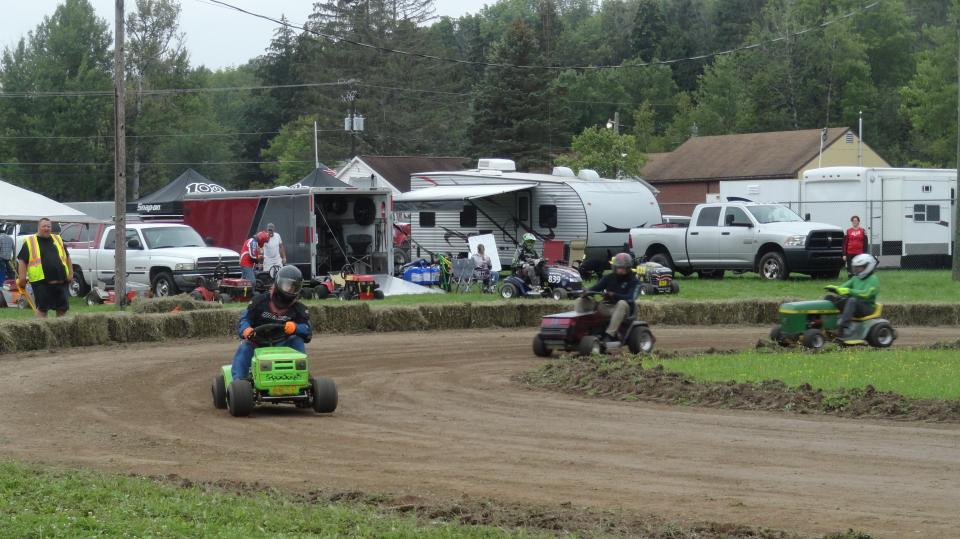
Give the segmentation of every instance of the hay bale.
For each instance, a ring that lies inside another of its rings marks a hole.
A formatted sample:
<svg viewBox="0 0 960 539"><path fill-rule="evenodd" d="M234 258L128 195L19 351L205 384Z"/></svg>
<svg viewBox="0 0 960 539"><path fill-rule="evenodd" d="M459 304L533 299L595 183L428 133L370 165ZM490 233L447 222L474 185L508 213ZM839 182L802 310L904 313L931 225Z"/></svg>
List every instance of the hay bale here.
<svg viewBox="0 0 960 539"><path fill-rule="evenodd" d="M75 317L64 317L60 318L49 318L44 322L50 333L50 339L47 343L46 349L57 349L75 346L75 328L76 326Z"/></svg>
<svg viewBox="0 0 960 539"><path fill-rule="evenodd" d="M135 300L131 305L130 310L134 313L142 314L151 313L169 313L178 308L181 311L192 311L203 310L222 309L222 305L215 302L203 302L194 300L184 293L176 296L153 298L144 298Z"/></svg>
<svg viewBox="0 0 960 539"><path fill-rule="evenodd" d="M232 336L236 334L241 311L230 309L220 309L216 310L205 310L167 315L172 317L180 315L187 320L188 328L185 330L189 332L187 336L199 338L221 336Z"/></svg>
<svg viewBox="0 0 960 539"><path fill-rule="evenodd" d="M884 305L883 316L889 320L892 324L902 326L953 326L960 325L960 306L954 304L932 303L918 303L914 304L894 304Z"/></svg>
<svg viewBox="0 0 960 539"><path fill-rule="evenodd" d="M160 331L164 339L171 339L188 338L194 336L194 327L193 320L189 317L189 313L180 312L163 315L160 321Z"/></svg>
<svg viewBox="0 0 960 539"><path fill-rule="evenodd" d="M462 303L427 305L423 305L410 309L415 316L420 316L424 321L425 329L437 330L454 329L463 329L470 328L472 323L472 304L468 302Z"/></svg>
<svg viewBox="0 0 960 539"><path fill-rule="evenodd" d="M17 351L29 351L46 349L51 347L54 343L58 342L46 321L35 320L11 322L5 325L11 340L13 349Z"/></svg>
<svg viewBox="0 0 960 539"><path fill-rule="evenodd" d="M16 342L10 332L11 324L0 324L0 354L6 354L18 351Z"/></svg>
<svg viewBox="0 0 960 539"><path fill-rule="evenodd" d="M111 341L108 325L107 316L104 314L79 314L74 318L73 337L73 342L74 346L91 346L107 344Z"/></svg>
<svg viewBox="0 0 960 539"><path fill-rule="evenodd" d="M536 327L540 325L542 317L546 315L559 313L573 310L573 306L571 302L567 301L543 300L536 300L532 301L517 301L518 321L519 327Z"/></svg>
<svg viewBox="0 0 960 539"><path fill-rule="evenodd" d="M512 302L486 302L476 303L472 305L470 326L474 328L485 328L492 327L511 328L519 326L519 315L518 302L510 301Z"/></svg>
<svg viewBox="0 0 960 539"><path fill-rule="evenodd" d="M418 310L414 308L398 307L388 307L379 309L373 310L374 326L374 331L383 332L424 330L427 326L427 322Z"/></svg>
<svg viewBox="0 0 960 539"><path fill-rule="evenodd" d="M349 333L358 332L374 329L375 325L374 315L367 303L355 302L357 303L329 304L317 306L319 311L316 322L311 318L311 323L316 331Z"/></svg>

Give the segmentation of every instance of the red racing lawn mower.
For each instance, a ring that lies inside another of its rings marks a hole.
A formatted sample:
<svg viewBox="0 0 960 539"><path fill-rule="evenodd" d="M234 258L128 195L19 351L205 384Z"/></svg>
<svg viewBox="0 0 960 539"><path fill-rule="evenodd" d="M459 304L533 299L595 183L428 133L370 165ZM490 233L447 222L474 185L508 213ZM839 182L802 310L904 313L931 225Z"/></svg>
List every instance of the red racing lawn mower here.
<svg viewBox="0 0 960 539"><path fill-rule="evenodd" d="M651 353L656 340L646 322L636 320L636 307L624 320L617 332L618 342L604 342L603 336L608 325L608 320L595 308L600 304L595 302L595 306L591 311L583 313L573 311L544 316L541 322L540 331L533 339L533 352L540 357L551 357L553 350L576 351L582 356L612 352L626 346L632 354ZM585 296L602 296L602 292L585 292Z"/></svg>
<svg viewBox="0 0 960 539"><path fill-rule="evenodd" d="M222 303L241 302L248 302L255 293L255 284L246 279L227 277L227 267L220 263L215 269L213 274L210 278L198 277L197 286L190 294L191 298L200 301L214 301Z"/></svg>

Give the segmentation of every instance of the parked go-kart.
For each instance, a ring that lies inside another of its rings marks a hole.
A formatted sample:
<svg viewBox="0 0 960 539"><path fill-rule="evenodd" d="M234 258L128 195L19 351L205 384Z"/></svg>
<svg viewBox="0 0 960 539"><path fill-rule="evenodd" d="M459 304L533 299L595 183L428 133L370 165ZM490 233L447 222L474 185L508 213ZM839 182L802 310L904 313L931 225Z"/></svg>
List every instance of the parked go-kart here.
<svg viewBox="0 0 960 539"><path fill-rule="evenodd" d="M554 350L576 351L584 357L592 354L613 352L625 345L634 354L651 352L655 342L655 338L646 322L636 320L636 309L625 318L618 331L619 342L605 343L602 337L609 323L597 309L596 301L594 307L590 312L580 313L573 311L543 316L539 333L533 338L533 350L536 355L542 357L550 357ZM586 296L602 295L602 292L585 292Z"/></svg>
<svg viewBox="0 0 960 539"><path fill-rule="evenodd" d="M678 294L680 289L679 284L674 278L674 273L672 269L655 262L645 262L637 265L634 271L641 283L638 293L640 295L665 294Z"/></svg>
<svg viewBox="0 0 960 539"><path fill-rule="evenodd" d="M531 286L527 277L521 273L521 267L513 268L513 273L504 279L500 287L500 295L507 300L516 297L551 297L557 300L562 300L573 294L579 294L583 288L583 281L579 271L571 267L562 265L547 265L545 259L538 259L535 263L536 270L542 282L539 290Z"/></svg>
<svg viewBox="0 0 960 539"><path fill-rule="evenodd" d="M875 311L866 316L853 319L847 335L841 338L839 326L840 310L830 300L819 300L785 303L779 307L780 323L771 330L769 339L783 346L790 346L798 343L807 348L820 350L828 340L833 340L842 345L849 346L868 344L873 347L884 348L891 346L897 337L897 333L888 320L881 318L883 304L877 304ZM827 287L827 291L836 292L836 287Z"/></svg>
<svg viewBox="0 0 960 539"><path fill-rule="evenodd" d="M210 278L198 277L197 286L189 295L197 301L214 301L222 303L239 302L245 302L250 300L254 294L255 284L246 279L227 277L227 267L221 264L215 268L214 272Z"/></svg>
<svg viewBox="0 0 960 539"><path fill-rule="evenodd" d="M232 379L231 364L224 365L214 380L211 389L214 406L219 409L228 409L232 416L249 416L256 405L288 403L295 404L297 408L312 407L316 413L333 413L339 401L336 386L332 379L321 377L310 377L308 357L289 347L276 345L285 341L289 336L285 334L282 324L265 324L255 328L250 340L256 345L249 375L246 379L233 380L228 386L225 381Z"/></svg>

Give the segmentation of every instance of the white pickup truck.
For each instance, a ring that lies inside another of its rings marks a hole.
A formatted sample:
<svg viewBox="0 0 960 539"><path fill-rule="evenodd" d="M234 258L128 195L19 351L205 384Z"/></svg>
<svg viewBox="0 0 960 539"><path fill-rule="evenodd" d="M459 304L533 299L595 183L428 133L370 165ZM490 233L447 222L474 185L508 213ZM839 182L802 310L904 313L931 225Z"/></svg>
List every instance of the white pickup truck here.
<svg viewBox="0 0 960 539"><path fill-rule="evenodd" d="M672 228L660 227L631 229L628 244L634 255L669 267L685 275L697 272L703 277L721 277L726 270L758 272L765 279L786 279L791 272L803 273L820 278L837 278L842 267L843 230L835 225L807 222L786 206L737 201L697 205L687 228Z"/></svg>
<svg viewBox="0 0 960 539"><path fill-rule="evenodd" d="M136 223L127 226L126 232L128 280L152 287L154 295L165 296L189 291L196 287L198 278L211 276L219 264L226 266L228 274L239 274L239 254L231 250L207 246L199 234L191 226L171 223ZM72 225L64 225L61 235L69 250L74 268L74 281L71 286L71 294L84 296L89 290L89 286L114 276L114 250L116 243L115 227L111 225Z"/></svg>

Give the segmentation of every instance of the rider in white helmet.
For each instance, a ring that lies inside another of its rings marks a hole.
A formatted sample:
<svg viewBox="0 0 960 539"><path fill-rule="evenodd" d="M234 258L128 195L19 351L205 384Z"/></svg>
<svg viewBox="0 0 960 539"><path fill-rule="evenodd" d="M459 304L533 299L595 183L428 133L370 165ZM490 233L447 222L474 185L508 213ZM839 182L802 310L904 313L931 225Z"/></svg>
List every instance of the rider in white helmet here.
<svg viewBox="0 0 960 539"><path fill-rule="evenodd" d="M832 301L842 312L838 326L841 331L841 336L848 332L852 318L867 316L876 309L876 299L880 291L878 278L874 273L878 263L877 259L869 254L859 254L852 259L851 266L853 275L849 280L838 287L827 287L836 294L829 295L825 298Z"/></svg>
<svg viewBox="0 0 960 539"><path fill-rule="evenodd" d="M512 262L512 266L515 271L519 268L520 273L527 277L531 285L536 288L540 286L540 278L536 271L536 267L540 257L534 247L536 240L535 236L530 233L525 233L522 237L522 242L518 247Z"/></svg>

